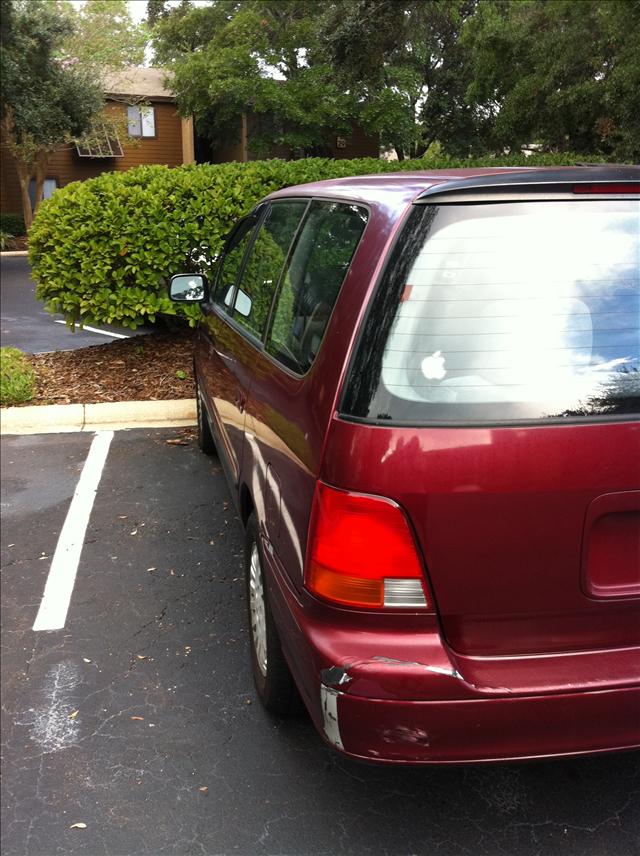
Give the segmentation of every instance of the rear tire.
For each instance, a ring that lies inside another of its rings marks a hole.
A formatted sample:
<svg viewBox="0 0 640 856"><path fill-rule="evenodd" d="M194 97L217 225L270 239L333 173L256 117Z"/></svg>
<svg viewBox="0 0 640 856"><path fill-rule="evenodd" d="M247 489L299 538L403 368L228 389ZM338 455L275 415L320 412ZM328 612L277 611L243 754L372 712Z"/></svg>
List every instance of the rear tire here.
<svg viewBox="0 0 640 856"><path fill-rule="evenodd" d="M251 661L255 687L262 704L269 712L280 715L289 715L297 712L300 708L301 704L298 692L283 654L280 641L269 603L263 570L264 564L255 513L252 513L247 523L245 549L245 569L248 615Z"/></svg>
<svg viewBox="0 0 640 856"><path fill-rule="evenodd" d="M213 455L216 451L208 415L202 400L202 396L198 382L196 382L197 429L198 439L198 445L202 452L208 455Z"/></svg>

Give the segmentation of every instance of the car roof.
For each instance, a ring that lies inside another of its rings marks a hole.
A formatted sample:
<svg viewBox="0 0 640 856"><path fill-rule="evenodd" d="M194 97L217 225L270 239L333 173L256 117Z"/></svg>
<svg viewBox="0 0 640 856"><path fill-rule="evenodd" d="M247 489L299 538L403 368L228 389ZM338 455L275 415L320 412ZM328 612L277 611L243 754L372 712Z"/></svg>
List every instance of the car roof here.
<svg viewBox="0 0 640 856"><path fill-rule="evenodd" d="M468 190L477 187L540 183L628 181L640 181L640 167L612 165L585 166L568 167L511 167L459 168L442 170L393 172L331 179L284 188L269 195L268 199L289 198L293 196L341 198L368 204L381 204L393 207L403 206L421 196L441 191Z"/></svg>

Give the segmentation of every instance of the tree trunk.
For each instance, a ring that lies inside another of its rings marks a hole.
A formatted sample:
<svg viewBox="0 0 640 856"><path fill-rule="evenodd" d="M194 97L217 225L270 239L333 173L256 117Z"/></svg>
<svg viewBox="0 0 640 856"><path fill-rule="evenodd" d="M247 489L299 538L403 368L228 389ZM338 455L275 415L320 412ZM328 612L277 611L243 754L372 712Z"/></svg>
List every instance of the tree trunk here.
<svg viewBox="0 0 640 856"><path fill-rule="evenodd" d="M24 222L27 233L33 222L33 214L29 192L29 184L31 177L31 169L23 162L16 159L17 172L21 191L21 196Z"/></svg>
<svg viewBox="0 0 640 856"><path fill-rule="evenodd" d="M37 213L43 198L44 182L45 182L48 159L48 152L41 152L36 156L35 175L35 201L34 214Z"/></svg>

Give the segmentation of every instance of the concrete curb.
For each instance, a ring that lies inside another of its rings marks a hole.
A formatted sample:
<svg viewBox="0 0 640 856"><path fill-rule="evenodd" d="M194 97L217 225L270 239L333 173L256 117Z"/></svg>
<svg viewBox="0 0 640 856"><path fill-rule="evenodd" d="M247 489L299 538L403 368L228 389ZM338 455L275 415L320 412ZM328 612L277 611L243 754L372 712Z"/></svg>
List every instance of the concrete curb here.
<svg viewBox="0 0 640 856"><path fill-rule="evenodd" d="M27 249L22 251L4 251L0 252L0 257L25 257L29 255Z"/></svg>
<svg viewBox="0 0 640 856"><path fill-rule="evenodd" d="M174 427L188 427L197 424L196 399L177 399L162 401L133 401L91 404L50 405L3 408L0 412L0 435L14 435L126 429L137 428Z"/></svg>

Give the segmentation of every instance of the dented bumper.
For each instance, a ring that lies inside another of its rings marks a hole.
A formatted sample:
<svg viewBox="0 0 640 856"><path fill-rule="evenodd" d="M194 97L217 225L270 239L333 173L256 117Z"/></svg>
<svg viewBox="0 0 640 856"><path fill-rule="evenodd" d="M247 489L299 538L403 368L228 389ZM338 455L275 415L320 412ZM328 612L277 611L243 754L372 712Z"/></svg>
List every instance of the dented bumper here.
<svg viewBox="0 0 640 856"><path fill-rule="evenodd" d="M637 648L508 657L464 657L451 650L441 636L437 617L409 613L380 616L379 626L373 631L369 615L323 605L307 594L294 591L275 558L265 551L269 596L287 660L316 727L330 745L349 756L379 763L458 763L551 757L640 748L640 653Z"/></svg>
<svg viewBox="0 0 640 856"><path fill-rule="evenodd" d="M640 744L640 687L625 689L545 696L456 701L402 702L356 697L340 692L335 699L336 720L327 739L338 733L340 744L332 744L350 756L364 760L391 763L466 763L554 757L638 748Z"/></svg>

